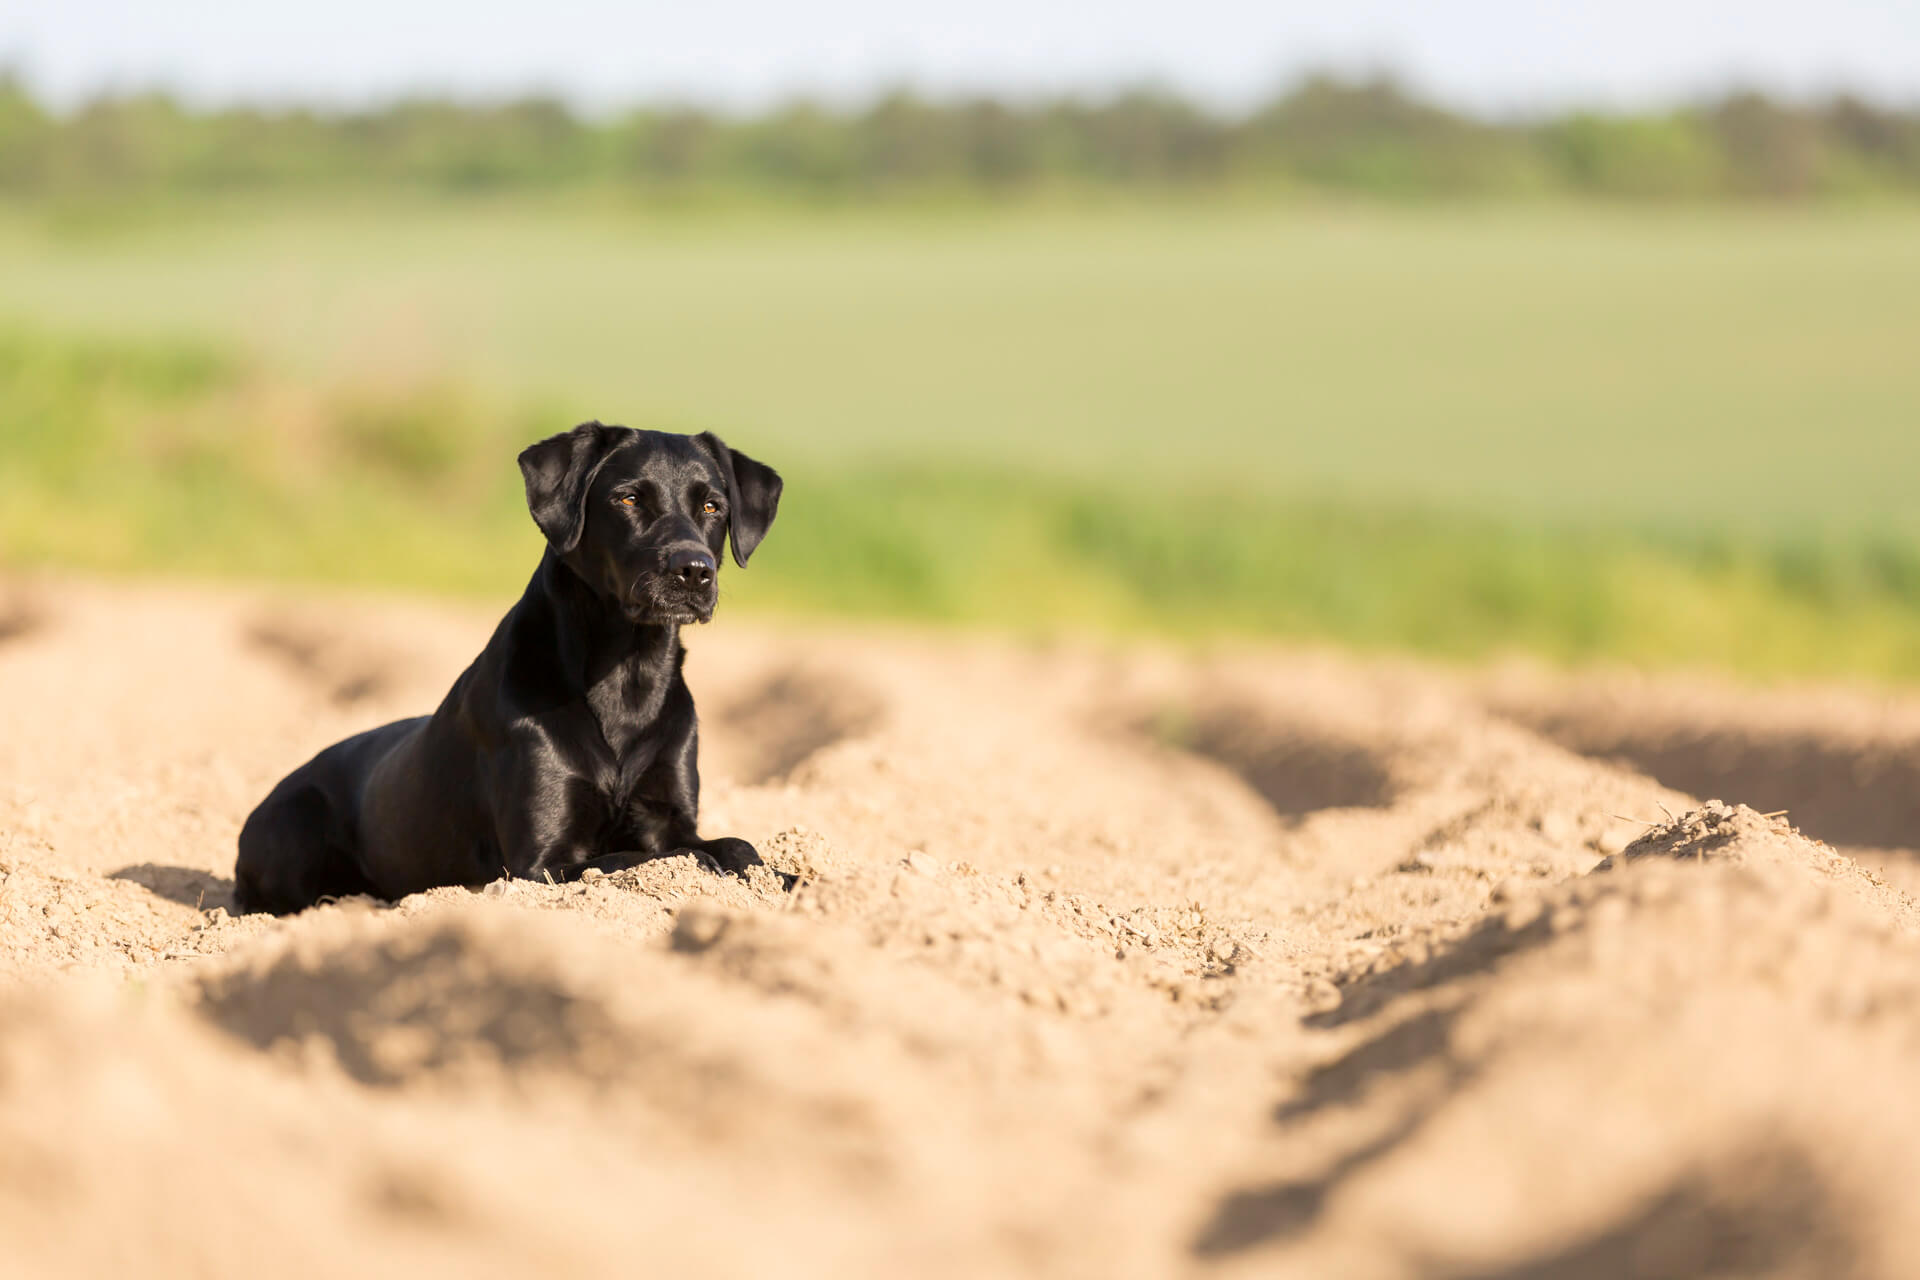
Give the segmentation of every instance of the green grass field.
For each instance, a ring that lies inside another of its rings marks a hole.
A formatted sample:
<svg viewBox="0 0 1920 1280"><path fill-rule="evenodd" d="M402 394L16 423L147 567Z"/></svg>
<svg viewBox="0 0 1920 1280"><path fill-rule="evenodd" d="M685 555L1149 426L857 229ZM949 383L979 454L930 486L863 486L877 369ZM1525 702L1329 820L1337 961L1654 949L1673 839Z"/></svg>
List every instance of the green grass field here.
<svg viewBox="0 0 1920 1280"><path fill-rule="evenodd" d="M1125 630L1302 637L1475 656L1503 649L1776 672L1920 676L1920 516L1908 494L1920 469L1920 211L1895 208L1809 212L1128 205L816 212L745 206L647 214L615 206L390 202L299 208L207 204L120 218L13 212L0 224L0 555L10 562L264 575L504 593L524 577L538 544L517 507L517 445L583 417L721 434L791 474L790 500L762 558L728 590L749 607Z"/></svg>

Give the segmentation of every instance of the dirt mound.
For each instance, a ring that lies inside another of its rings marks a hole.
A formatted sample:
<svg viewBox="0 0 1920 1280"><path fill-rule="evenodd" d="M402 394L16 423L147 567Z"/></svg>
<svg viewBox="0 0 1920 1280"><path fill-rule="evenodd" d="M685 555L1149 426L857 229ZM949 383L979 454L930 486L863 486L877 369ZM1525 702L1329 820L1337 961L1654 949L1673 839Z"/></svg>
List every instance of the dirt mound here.
<svg viewBox="0 0 1920 1280"><path fill-rule="evenodd" d="M1704 805L1562 729L1546 737L1512 682L1310 654L1179 656L729 624L693 633L689 677L706 708L706 827L755 840L770 868L741 882L677 857L582 882L436 890L392 905L347 900L283 921L229 915L233 839L248 808L284 770L343 733L433 704L494 619L390 601L293 608L252 594L33 583L34 622L0 647L0 843L0 1270L10 1275L632 1274L795 1275L1911 1276L1920 1266L1906 1189L1920 1177L1920 928L1891 851L1866 864L1799 831L1737 788ZM1769 695L1742 711L1722 689L1714 706L1758 730L1818 737L1829 694Z"/></svg>
<svg viewBox="0 0 1920 1280"><path fill-rule="evenodd" d="M590 1078L605 1077L622 1055L620 1036L608 1009L540 947L536 929L502 930L492 914L466 914L421 929L377 929L352 918L315 921L246 956L244 964L216 968L198 978L201 1006L214 1023L262 1049L329 1052L352 1078L368 1084L398 1086L425 1078L507 1074L559 1068Z"/></svg>
<svg viewBox="0 0 1920 1280"><path fill-rule="evenodd" d="M1258 1254L1261 1273L1501 1276L1901 1275L1917 1260L1903 1188L1920 1170L1913 1146L1920 1110L1899 1081L1920 1049L1920 940L1899 894L1854 892L1848 861L1753 811L1715 804L1673 819L1588 876L1515 900L1467 927L1423 931L1337 979L1338 997L1307 1019L1331 1044L1275 1102L1272 1171L1228 1197L1195 1241L1202 1253L1225 1259Z"/></svg>
<svg viewBox="0 0 1920 1280"><path fill-rule="evenodd" d="M1911 701L1864 689L1745 690L1707 679L1683 680L1620 674L1574 680L1516 667L1482 681L1485 699L1503 714L1584 755L1618 760L1675 788L1698 795L1733 796L1761 811L1788 811L1800 828L1835 844L1881 849L1920 848L1920 709Z"/></svg>

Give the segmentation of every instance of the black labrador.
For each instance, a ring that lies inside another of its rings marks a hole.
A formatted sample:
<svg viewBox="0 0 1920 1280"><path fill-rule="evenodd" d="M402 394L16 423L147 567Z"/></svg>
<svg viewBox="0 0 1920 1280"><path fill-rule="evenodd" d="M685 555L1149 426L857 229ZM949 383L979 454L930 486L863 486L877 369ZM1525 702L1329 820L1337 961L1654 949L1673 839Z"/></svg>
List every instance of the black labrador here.
<svg viewBox="0 0 1920 1280"><path fill-rule="evenodd" d="M592 868L613 871L674 852L693 851L721 869L741 875L760 858L745 840L698 838L697 716L682 670L681 624L709 621L716 605L718 563L730 533L735 561L743 567L773 522L782 490L780 475L708 433L691 437L588 423L530 446L519 457L529 510L548 543L529 585L434 714L372 729L329 747L280 782L247 820L239 837L235 897L241 911L297 912L326 897L366 894L389 899L440 885L478 885L504 876L569 880Z"/></svg>

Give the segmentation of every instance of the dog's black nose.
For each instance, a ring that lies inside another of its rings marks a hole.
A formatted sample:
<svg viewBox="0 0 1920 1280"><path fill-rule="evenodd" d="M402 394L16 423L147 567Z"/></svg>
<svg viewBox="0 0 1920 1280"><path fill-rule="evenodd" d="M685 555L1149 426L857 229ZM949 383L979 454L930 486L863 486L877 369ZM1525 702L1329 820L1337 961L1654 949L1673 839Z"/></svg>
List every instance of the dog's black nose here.
<svg viewBox="0 0 1920 1280"><path fill-rule="evenodd" d="M712 556L702 549L684 549L670 553L667 566L668 574L689 588L704 589L712 583L716 567Z"/></svg>

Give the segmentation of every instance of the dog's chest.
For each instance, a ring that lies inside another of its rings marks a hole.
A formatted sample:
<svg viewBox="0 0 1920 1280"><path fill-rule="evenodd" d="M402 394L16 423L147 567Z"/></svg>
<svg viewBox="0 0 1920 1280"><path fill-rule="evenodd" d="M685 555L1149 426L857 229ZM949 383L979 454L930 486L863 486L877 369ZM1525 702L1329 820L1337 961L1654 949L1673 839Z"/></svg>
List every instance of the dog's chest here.
<svg viewBox="0 0 1920 1280"><path fill-rule="evenodd" d="M587 707L598 729L604 752L597 752L596 784L607 798L618 803L629 798L657 756L666 728L663 718L671 681L658 673L623 665L611 671L587 691Z"/></svg>

